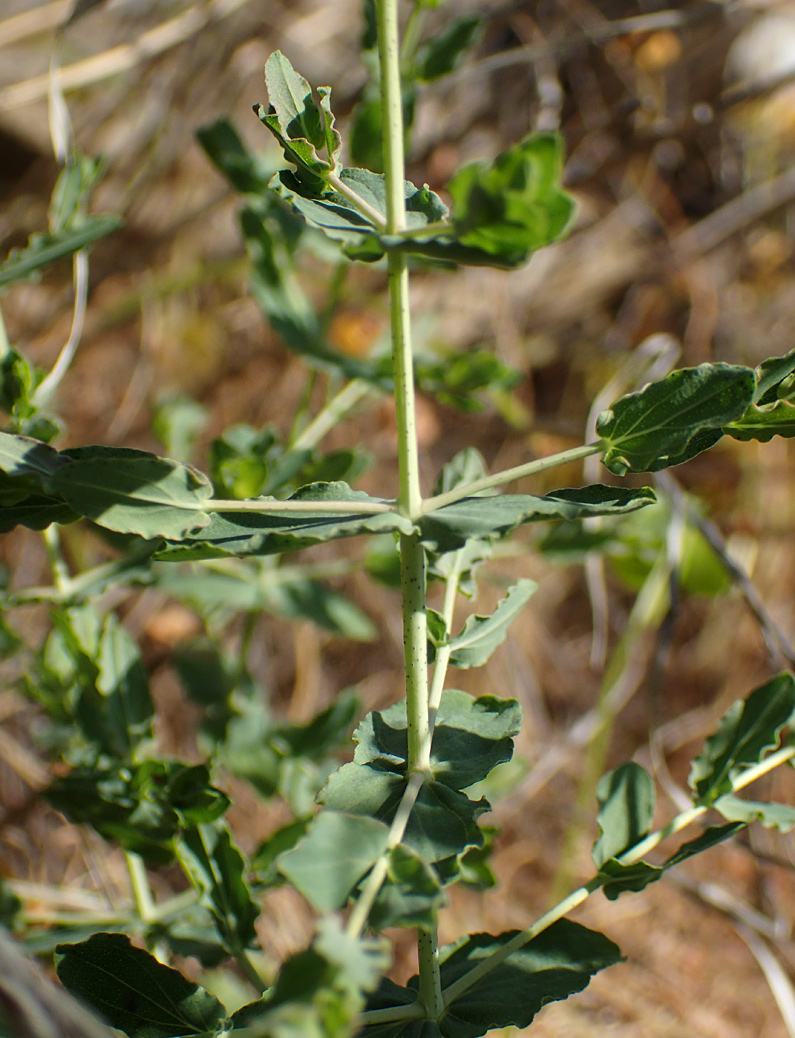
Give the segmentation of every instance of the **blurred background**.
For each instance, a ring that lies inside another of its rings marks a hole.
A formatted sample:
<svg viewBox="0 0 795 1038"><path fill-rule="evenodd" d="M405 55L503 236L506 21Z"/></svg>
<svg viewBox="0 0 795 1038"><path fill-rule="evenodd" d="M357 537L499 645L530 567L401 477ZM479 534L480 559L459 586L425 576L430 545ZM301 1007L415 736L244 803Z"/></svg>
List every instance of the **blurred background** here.
<svg viewBox="0 0 795 1038"><path fill-rule="evenodd" d="M478 32L456 70L418 90L408 175L439 192L462 162L491 156L534 129L561 129L567 146L566 185L579 204L572 233L517 272L420 270L412 280L418 346L446 364L479 347L491 351L517 375L465 407L427 391L419 397L424 488L429 493L440 466L466 445L478 447L492 470L579 444L590 432L596 411L655 372L712 360L751 365L791 349L795 319L795 2L767 0L451 0L428 13L425 32L438 34L452 17L481 16ZM250 107L267 99L261 70L278 47L314 85L330 84L342 134L367 85L361 0L50 0L2 0L0 7L0 255L43 228L58 168L51 143L48 92L54 53L77 149L108 164L91 208L123 214L124 226L91 250L87 320L79 349L58 393L64 446L99 442L165 452L164 416L194 403L190 461L205 469L208 444L234 422L288 432L307 395L322 402L328 377L321 372L308 390L304 360L287 350L248 291L248 270L237 215L241 202L196 142L196 131L223 116L274 169L280 157ZM791 661L795 629L795 474L789 441L742 444L728 439L661 482L665 505L625 523L605 561L587 557L565 530L525 532L513 539L484 582L483 612L518 573L541 586L488 668L460 675L462 689L518 697L526 716L516 761L489 793L501 830L491 862L499 884L492 892L456 892L441 936L525 926L571 885L587 876L594 826L593 779L632 755L658 774L662 819L678 810L690 758L728 705ZM598 1034L630 1038L777 1038L795 1034L794 846L790 838L759 831L684 868L682 874L614 904L596 898L576 917L617 940L628 962L597 978L581 996L543 1010L532 1032L542 1038ZM35 920L37 889L60 885L66 897L128 898L123 865L98 837L65 821L36 797L51 777L34 709L14 688L24 656L4 663L0 708L0 876L18 882ZM304 722L352 685L370 710L401 696L399 614L395 592L355 568L333 584L371 618L358 644L311 623L264 615L251 642L251 665L279 716ZM172 666L181 645L202 634L204 620L184 602L147 590L120 593L116 606L143 649L158 705L163 750L199 760L194 720ZM72 266L64 261L38 281L15 286L2 299L9 341L44 369L53 365L72 324ZM387 318L384 272L360 265L334 290L327 335L334 350L364 359L382 348ZM396 490L394 417L387 400L371 393L327 439L327 446L365 445L373 463L356 485L387 497ZM311 928L309 911L291 891L275 890L268 898L260 935L274 961L303 945ZM246 851L289 817L283 804L263 801L244 782L228 777L233 825ZM46 554L36 533L18 530L4 538L2 556L12 589L49 581ZM298 277L319 309L329 301L333 258L328 250L303 257ZM47 630L46 609L20 611L14 626L34 656ZM528 492L608 478L605 472L573 468L518 487ZM74 533L68 549L76 569L103 557L92 539ZM408 952L396 962L397 975L412 970ZM791 797L785 775L771 793Z"/></svg>

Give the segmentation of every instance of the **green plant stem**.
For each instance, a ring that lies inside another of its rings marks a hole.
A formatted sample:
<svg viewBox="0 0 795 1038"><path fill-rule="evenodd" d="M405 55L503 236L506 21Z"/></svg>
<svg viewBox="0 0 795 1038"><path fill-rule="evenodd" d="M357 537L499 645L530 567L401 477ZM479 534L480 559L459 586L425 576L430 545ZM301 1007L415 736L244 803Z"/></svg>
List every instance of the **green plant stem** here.
<svg viewBox="0 0 795 1038"><path fill-rule="evenodd" d="M447 637L447 643L438 648L434 664L429 696L429 728L432 733L436 715L439 707L450 658L452 651L449 643L452 637L452 626L455 604L460 578L463 561L463 552L459 550L456 554L454 565L446 584L444 601L441 614L444 620Z"/></svg>
<svg viewBox="0 0 795 1038"><path fill-rule="evenodd" d="M387 224L382 214L346 184L335 173L329 173L326 178L328 183L337 193L341 195L368 220L380 230L387 230Z"/></svg>
<svg viewBox="0 0 795 1038"><path fill-rule="evenodd" d="M534 924L519 933L497 951L490 955L444 990L444 1002L447 1007L491 972L512 954L586 900L592 893L601 888L606 880L598 875L570 894L538 919ZM685 828L711 809L712 803L694 806L678 814L664 827L651 833L625 852L616 858L621 865L634 865L666 839ZM770 755L758 764L747 769L732 782L732 792L739 791L784 763L795 758L795 746L785 746Z"/></svg>
<svg viewBox="0 0 795 1038"><path fill-rule="evenodd" d="M428 775L430 761L430 737L428 699L426 586L426 558L418 532L400 536L402 602L408 730L407 775ZM420 484L410 317L408 264L406 257L392 252L388 257L391 334L397 427L399 480L398 507L404 515L412 517L421 515L422 501ZM398 8L397 0L377 0L378 48L382 97L383 133L388 233L400 233L406 228L404 137ZM435 923L430 933L418 932L419 999L431 1019L437 1018L443 1010Z"/></svg>
<svg viewBox="0 0 795 1038"><path fill-rule="evenodd" d="M572 462L578 461L604 450L603 445L601 441L561 452L496 473L443 493L425 499L422 508L422 514L426 514L479 492Z"/></svg>
<svg viewBox="0 0 795 1038"><path fill-rule="evenodd" d="M156 921L158 917L156 906L152 896L145 865L138 854L125 850L124 854L131 885L132 892L139 918L144 924L148 925Z"/></svg>
<svg viewBox="0 0 795 1038"><path fill-rule="evenodd" d="M352 407L371 392L373 387L363 379L351 379L325 406L295 440L292 444L293 449L301 449L315 447Z"/></svg>

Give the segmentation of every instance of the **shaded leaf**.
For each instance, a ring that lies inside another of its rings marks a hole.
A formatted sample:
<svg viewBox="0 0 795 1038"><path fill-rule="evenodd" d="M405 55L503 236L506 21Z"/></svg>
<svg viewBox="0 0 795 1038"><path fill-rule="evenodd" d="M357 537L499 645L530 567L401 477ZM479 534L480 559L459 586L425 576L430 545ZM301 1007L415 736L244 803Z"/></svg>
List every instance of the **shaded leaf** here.
<svg viewBox="0 0 795 1038"><path fill-rule="evenodd" d="M621 476L628 471L656 471L688 460L719 440L724 426L742 417L752 400L755 389L754 373L748 368L717 363L678 370L636 392L622 397L598 417L596 429L605 451L603 461L609 470Z"/></svg>
<svg viewBox="0 0 795 1038"><path fill-rule="evenodd" d="M33 234L26 248L12 251L8 258L0 264L0 291L12 283L27 279L55 261L72 255L114 232L123 224L121 218L107 214L98 214L85 217L77 226L68 228L59 234Z"/></svg>
<svg viewBox="0 0 795 1038"><path fill-rule="evenodd" d="M189 981L176 970L165 966L147 952L133 946L124 934L100 933L79 944L60 944L56 950L56 966L59 979L72 994L95 1009L110 1023L132 1038L184 1038L188 1036L212 1034L226 1015L224 1007L208 991Z"/></svg>
<svg viewBox="0 0 795 1038"><path fill-rule="evenodd" d="M255 938L254 923L260 912L252 898L245 881L245 863L223 823L199 825L179 835L175 842L177 857L200 897L200 902L211 913L220 938L230 954L249 946Z"/></svg>
<svg viewBox="0 0 795 1038"><path fill-rule="evenodd" d="M599 806L598 822L600 834L592 850L592 858L597 868L601 867L607 859L616 857L639 842L649 832L654 814L655 794L653 781L648 773L637 763L629 761L603 776L597 785L597 798Z"/></svg>
<svg viewBox="0 0 795 1038"><path fill-rule="evenodd" d="M294 847L281 855L277 864L279 870L312 904L320 912L330 912L344 907L353 888L386 849L388 837L388 826L374 819L359 815L326 810L320 812L311 823L306 833Z"/></svg>
<svg viewBox="0 0 795 1038"><path fill-rule="evenodd" d="M345 983L358 992L368 992L374 990L378 985L384 972L391 964L390 945L382 939L370 937L357 937L349 934L343 929L340 919L335 916L329 916L319 921L313 949L322 954L327 961L338 967Z"/></svg>
<svg viewBox="0 0 795 1038"><path fill-rule="evenodd" d="M389 850L388 873L369 915L368 924L373 930L382 930L391 927L414 927L430 931L436 925L436 912L446 902L437 874L414 851L400 845Z"/></svg>
<svg viewBox="0 0 795 1038"><path fill-rule="evenodd" d="M283 882L283 877L278 873L277 862L280 855L293 848L300 839L304 836L311 821L309 817L294 820L281 827L259 844L251 860L251 867L256 877L258 883L268 886L277 886Z"/></svg>
<svg viewBox="0 0 795 1038"><path fill-rule="evenodd" d="M756 386L753 401L754 405L763 405L780 398L779 388L784 381L795 372L795 349L781 357L768 358L755 368Z"/></svg>
<svg viewBox="0 0 795 1038"><path fill-rule="evenodd" d="M790 673L783 673L751 692L745 700L735 702L724 715L715 734L706 739L703 750L693 761L689 778L689 784L694 794L694 801L699 804L709 804L733 790L733 781L746 769L761 761L768 751L776 747L783 727L789 724L795 710L795 679Z"/></svg>
<svg viewBox="0 0 795 1038"><path fill-rule="evenodd" d="M444 30L427 42L418 55L416 65L416 74L420 80L430 81L443 77L458 67L466 51L472 44L479 32L484 19L476 15L469 15L452 21Z"/></svg>
<svg viewBox="0 0 795 1038"><path fill-rule="evenodd" d="M791 439L795 434L795 405L785 400L776 400L765 405L751 405L741 418L727 425L723 431L736 440L768 442L776 435Z"/></svg>

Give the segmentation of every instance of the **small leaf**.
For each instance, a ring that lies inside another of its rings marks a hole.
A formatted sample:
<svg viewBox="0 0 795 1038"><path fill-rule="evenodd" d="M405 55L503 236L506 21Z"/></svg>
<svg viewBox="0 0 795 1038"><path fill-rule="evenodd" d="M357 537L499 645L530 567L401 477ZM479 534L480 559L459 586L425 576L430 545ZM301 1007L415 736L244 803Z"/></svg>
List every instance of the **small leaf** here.
<svg viewBox="0 0 795 1038"><path fill-rule="evenodd" d="M592 857L595 864L599 869L607 859L616 857L639 842L649 832L653 817L655 802L654 784L648 773L638 764L630 762L620 766L602 777L597 787L597 798L600 808L598 818L600 835L593 847Z"/></svg>
<svg viewBox="0 0 795 1038"><path fill-rule="evenodd" d="M344 907L353 888L385 850L389 833L387 825L372 818L326 810L316 816L306 833L293 848L281 855L278 861L278 869L312 904L320 912L330 912Z"/></svg>
<svg viewBox="0 0 795 1038"><path fill-rule="evenodd" d="M67 458L48 445L27 437L0 432L0 471L11 477L22 477L32 479L38 487L43 490L46 482L60 467L69 463Z"/></svg>
<svg viewBox="0 0 795 1038"><path fill-rule="evenodd" d="M760 762L769 750L777 746L782 728L789 724L795 712L795 679L790 673L783 673L751 692L745 700L735 702L724 715L715 734L706 740L703 751L693 761L688 783L694 792L694 802L698 804L712 804L722 795L733 792L733 782L744 770Z"/></svg>
<svg viewBox="0 0 795 1038"><path fill-rule="evenodd" d="M75 227L71 227L58 235L42 234L35 234L31 236L28 246L22 250L14 250L4 262L0 264L0 291L12 283L26 279L58 260L72 255L114 232L122 225L122 220L116 216L104 214L97 214L86 217Z"/></svg>
<svg viewBox="0 0 795 1038"><path fill-rule="evenodd" d="M133 533L145 538L165 537L179 540L191 531L208 525L211 520L201 507L213 494L207 477L191 468L144 451L121 448L91 446L61 452L72 463L59 467L48 477L46 490L59 495L76 511L105 528L124 533Z"/></svg>
<svg viewBox="0 0 795 1038"><path fill-rule="evenodd" d="M267 165L256 155L249 151L234 125L227 119L221 118L210 124L199 128L196 132L198 142L212 162L226 177L235 189L244 194L265 195L268 183L273 175L273 168Z"/></svg>
<svg viewBox="0 0 795 1038"><path fill-rule="evenodd" d="M787 438L795 437L795 404L785 400L777 400L763 405L751 405L741 418L726 425L723 432L738 440L768 442L775 436Z"/></svg>
<svg viewBox="0 0 795 1038"><path fill-rule="evenodd" d="M767 828L775 828L781 832L788 832L795 827L795 808L789 805L745 800L730 793L717 799L712 806L727 820L748 823L758 821Z"/></svg>
<svg viewBox="0 0 795 1038"><path fill-rule="evenodd" d="M133 946L125 935L114 933L99 933L78 944L60 944L56 949L56 966L59 979L72 994L101 1013L104 1018L131 1038L183 1038L213 1034L227 1013L219 1001L206 990L190 982L176 970L163 965L147 952Z"/></svg>
<svg viewBox="0 0 795 1038"><path fill-rule="evenodd" d="M431 931L436 923L436 913L446 900L436 873L414 851L400 845L389 850L388 873L368 918L368 925L375 930L381 930L391 927L412 927Z"/></svg>
<svg viewBox="0 0 795 1038"><path fill-rule="evenodd" d="M281 827L259 844L251 860L251 866L256 876L257 882L268 887L277 886L285 881L278 871L277 862L279 856L293 848L306 832L311 820L310 818L299 818Z"/></svg>
<svg viewBox="0 0 795 1038"><path fill-rule="evenodd" d="M229 832L221 822L212 825L206 824L198 825L179 836L175 842L176 852L182 866L200 896L200 902L212 914L219 936L230 954L248 947L255 938L254 923L260 912L252 898L245 881L245 864L241 854L233 844Z"/></svg>
<svg viewBox="0 0 795 1038"><path fill-rule="evenodd" d="M466 669L483 665L505 639L508 627L537 589L536 581L522 579L515 584L498 604L493 613L488 616L473 615L468 618L462 631L450 641L451 654L449 661L451 665L460 669Z"/></svg>
<svg viewBox="0 0 795 1038"><path fill-rule="evenodd" d="M603 461L609 470L621 476L628 471L656 471L688 460L721 438L723 427L743 416L752 400L755 388L754 373L748 368L717 363L674 371L665 378L621 398L599 416L596 429L605 450Z"/></svg>
<svg viewBox="0 0 795 1038"><path fill-rule="evenodd" d="M782 383L795 372L795 349L781 357L768 358L755 369L756 388L752 402L757 405L762 405L778 399L779 395L778 391Z"/></svg>
<svg viewBox="0 0 795 1038"><path fill-rule="evenodd" d="M428 512L418 521L423 541L432 551L449 552L462 548L471 540L487 540L505 537L520 525L554 519L573 519L587 516L624 514L652 503L657 499L650 488L629 489L598 484L576 489L565 489L540 497L528 495L508 494L485 497L473 496Z"/></svg>
<svg viewBox="0 0 795 1038"><path fill-rule="evenodd" d="M550 1002L563 999L584 989L594 974L621 961L621 955L616 945L602 934L564 919L555 923L511 955L450 1004L439 1026L443 1038L478 1038L492 1029L511 1026L528 1027L541 1008ZM440 950L442 985L445 989L511 940L518 930L496 936L486 934L474 934Z"/></svg>
<svg viewBox="0 0 795 1038"><path fill-rule="evenodd" d="M134 756L134 752L143 740L151 738L154 708L137 643L120 625L113 614L109 614L105 622L96 662L98 670L97 689L104 698L104 711L109 729L116 733L117 743L125 756Z"/></svg>
<svg viewBox="0 0 795 1038"><path fill-rule="evenodd" d="M483 23L483 18L474 14L454 20L440 33L428 42L419 53L417 63L417 72L418 78L427 82L443 77L458 67L466 51L474 41Z"/></svg>
<svg viewBox="0 0 795 1038"><path fill-rule="evenodd" d="M315 104L309 83L294 70L289 60L278 50L266 62L265 77L272 113L267 113L259 105L256 110L261 120L272 131L284 148L288 161L294 161L309 172L319 177L336 167L335 157L340 145L339 134L333 129L334 119L330 109L328 88L321 92L321 109ZM328 160L321 159L316 150L328 147Z"/></svg>

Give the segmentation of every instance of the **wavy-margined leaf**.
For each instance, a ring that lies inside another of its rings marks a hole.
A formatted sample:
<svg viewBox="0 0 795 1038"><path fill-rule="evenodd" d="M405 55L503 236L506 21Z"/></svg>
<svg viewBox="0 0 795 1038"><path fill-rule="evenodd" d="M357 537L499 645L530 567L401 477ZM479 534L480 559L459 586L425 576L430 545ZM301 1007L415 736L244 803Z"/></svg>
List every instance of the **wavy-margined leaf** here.
<svg viewBox="0 0 795 1038"><path fill-rule="evenodd" d="M212 488L206 476L192 468L147 452L125 448L90 446L60 452L70 463L59 467L47 478L46 490L62 498L74 510L105 528L123 533L132 533L145 538L168 537L178 539L210 522L202 507L212 496Z"/></svg>
<svg viewBox="0 0 795 1038"><path fill-rule="evenodd" d="M450 640L450 664L460 669L466 669L483 665L503 642L507 634L508 627L536 591L538 586L534 580L521 579L512 587L489 616L473 615L468 618L461 632Z"/></svg>
<svg viewBox="0 0 795 1038"><path fill-rule="evenodd" d="M375 930L382 930L389 927L409 927L431 930L436 922L436 913L446 900L440 881L434 870L415 852L404 846L398 845L389 851L387 876L368 917L368 925Z"/></svg>
<svg viewBox="0 0 795 1038"><path fill-rule="evenodd" d="M782 832L788 832L795 827L795 807L784 804L746 800L732 794L726 794L715 801L713 806L726 820L744 823L758 821L767 828L775 828Z"/></svg>
<svg viewBox="0 0 795 1038"><path fill-rule="evenodd" d="M462 790L484 779L494 767L511 759L513 750L513 738L521 728L521 709L517 701L487 695L476 698L462 691L447 689L443 693L436 718L431 749L431 772L435 779L455 790ZM407 720L405 700L382 711L369 713L354 732L354 739L357 744L354 759L357 764L373 763L397 772L404 772L407 753Z"/></svg>
<svg viewBox="0 0 795 1038"><path fill-rule="evenodd" d="M709 827L698 837L683 844L673 855L660 865L654 865L642 860L631 864L624 864L612 856L599 864L599 873L604 882L602 888L604 894L610 900L615 900L623 893L641 891L661 878L667 870L694 856L712 848L729 838L744 827L745 822L732 822L727 825Z"/></svg>
<svg viewBox="0 0 795 1038"><path fill-rule="evenodd" d="M378 500L358 491L354 491L344 482L311 485L300 489L287 500L318 502L317 512L276 512L214 513L208 526L194 534L183 536L177 544L167 545L157 553L156 559L187 560L233 556L274 554L294 550L337 539L366 533L411 532L414 528L410 521L394 512L367 514L323 513L323 502L374 502Z"/></svg>
<svg viewBox="0 0 795 1038"><path fill-rule="evenodd" d="M278 869L312 904L320 912L331 912L344 907L353 888L386 849L389 831L384 823L362 815L324 810L315 817L305 834L295 846L281 855L277 863Z"/></svg>
<svg viewBox="0 0 795 1038"><path fill-rule="evenodd" d="M56 234L33 234L26 248L19 250L14 250L4 262L0 263L0 290L15 282L31 277L43 268L58 260L72 255L114 232L123 224L121 218L108 214L94 214Z"/></svg>
<svg viewBox="0 0 795 1038"><path fill-rule="evenodd" d="M653 503L657 498L650 488L631 489L597 484L580 488L560 490L541 497L529 495L509 494L484 497L469 497L426 513L419 521L423 543L433 551L448 552L464 547L469 540L487 540L505 537L520 525L553 519L574 519L589 516L623 514Z"/></svg>
<svg viewBox="0 0 795 1038"><path fill-rule="evenodd" d="M418 796L410 817L403 843L428 863L458 855L468 847L482 845L483 839L475 820L490 808L484 797L476 801L440 782L425 782ZM319 801L332 810L364 815L391 824L406 787L406 779L402 774L367 764L350 763L335 772L318 795Z"/></svg>
<svg viewBox="0 0 795 1038"><path fill-rule="evenodd" d="M725 426L724 432L736 440L768 442L775 436L790 438L795 437L795 404L785 400L776 400L767 404L751 405L741 418Z"/></svg>
<svg viewBox="0 0 795 1038"><path fill-rule="evenodd" d="M566 998L584 989L594 974L621 961L619 948L604 935L565 919L557 922L514 952L451 1003L432 1031L424 1029L424 1022L412 1021L368 1025L361 1033L366 1038L429 1038L434 1035L444 1038L479 1038L495 1028L528 1027L538 1012L548 1003ZM517 930L495 936L483 933L473 934L440 950L441 982L444 991L515 937ZM404 989L387 980L368 1001L367 1011L412 1005L417 999L418 979L415 975Z"/></svg>
<svg viewBox="0 0 795 1038"><path fill-rule="evenodd" d="M233 844L229 832L221 821L214 824L201 824L180 834L175 840L175 848L179 861L199 895L201 904L211 913L220 939L231 955L249 946L255 938L255 921L260 913L245 882L245 863L240 852Z"/></svg>
<svg viewBox="0 0 795 1038"><path fill-rule="evenodd" d="M103 1018L132 1038L183 1038L213 1034L226 1015L223 1005L205 989L191 982L176 970L164 965L147 952L132 945L128 937L118 933L99 933L78 944L61 944L56 947L56 967L59 979L72 994L99 1012Z"/></svg>
<svg viewBox="0 0 795 1038"><path fill-rule="evenodd" d="M597 820L600 834L592 850L592 858L598 869L607 859L616 857L634 845L649 832L653 817L655 802L654 782L645 769L635 762L628 762L609 772L600 779L597 788L597 800L600 808Z"/></svg>
<svg viewBox="0 0 795 1038"><path fill-rule="evenodd" d="M795 678L789 673L784 672L752 691L745 700L735 702L724 715L715 734L706 740L703 751L693 761L689 781L696 804L711 804L724 795L733 792L733 781L746 769L761 761L768 752L777 746L782 728L790 723L795 712Z"/></svg>
<svg viewBox="0 0 795 1038"><path fill-rule="evenodd" d="M741 418L752 401L756 386L754 374L749 368L719 363L678 370L636 392L622 397L598 417L596 429L604 448L604 464L614 473L622 475L629 471L656 471L688 460L721 438L723 427Z"/></svg>
<svg viewBox="0 0 795 1038"><path fill-rule="evenodd" d="M0 432L0 471L13 478L24 478L31 481L31 485L43 491L47 481L58 469L69 463L63 454L46 444L28 437Z"/></svg>
<svg viewBox="0 0 795 1038"><path fill-rule="evenodd" d="M795 350L791 350L785 356L769 358L762 362L755 370L756 386L753 403L757 405L763 405L782 398L782 384L789 383L789 378L795 371Z"/></svg>

